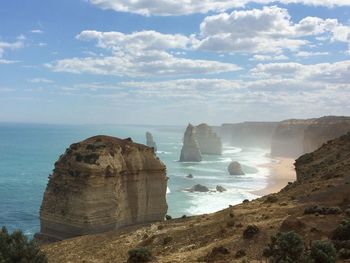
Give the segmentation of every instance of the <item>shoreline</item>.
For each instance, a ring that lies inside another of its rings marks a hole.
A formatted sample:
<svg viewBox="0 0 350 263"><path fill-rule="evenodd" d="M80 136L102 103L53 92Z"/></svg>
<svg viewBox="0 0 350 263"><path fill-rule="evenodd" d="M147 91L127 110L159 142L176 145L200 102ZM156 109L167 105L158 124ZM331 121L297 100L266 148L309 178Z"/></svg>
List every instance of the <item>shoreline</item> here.
<svg viewBox="0 0 350 263"><path fill-rule="evenodd" d="M269 163L262 166L269 168L270 174L267 178L267 184L265 188L258 190L251 191L252 194L260 196L264 196L270 194L279 192L283 188L290 182L294 182L296 179L296 172L294 166L295 159L290 158L277 157L273 159L277 161Z"/></svg>

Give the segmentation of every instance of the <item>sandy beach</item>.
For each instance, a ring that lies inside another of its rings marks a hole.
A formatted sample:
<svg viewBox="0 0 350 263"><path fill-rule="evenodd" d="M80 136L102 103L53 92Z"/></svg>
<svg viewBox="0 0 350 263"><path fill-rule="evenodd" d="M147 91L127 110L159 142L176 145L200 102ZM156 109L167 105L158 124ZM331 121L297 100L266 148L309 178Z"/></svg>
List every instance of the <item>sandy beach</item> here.
<svg viewBox="0 0 350 263"><path fill-rule="evenodd" d="M272 164L264 165L264 167L269 167L271 171L271 175L267 178L268 182L267 186L264 188L260 190L255 191L251 192L256 195L263 196L268 194L275 193L279 191L289 183L287 182L292 182L296 180L296 173L294 168L294 164L295 160L290 158L275 158L276 162L270 163Z"/></svg>

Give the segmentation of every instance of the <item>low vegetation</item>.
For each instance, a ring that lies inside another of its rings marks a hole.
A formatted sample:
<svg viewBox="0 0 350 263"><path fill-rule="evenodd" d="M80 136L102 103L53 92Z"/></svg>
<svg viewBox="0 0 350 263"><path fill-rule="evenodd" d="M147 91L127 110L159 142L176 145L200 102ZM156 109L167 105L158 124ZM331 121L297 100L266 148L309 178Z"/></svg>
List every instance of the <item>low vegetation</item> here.
<svg viewBox="0 0 350 263"><path fill-rule="evenodd" d="M135 263L148 262L152 260L152 256L151 252L148 248L144 247L138 247L140 248L135 248L128 251L129 258L128 259L128 263Z"/></svg>
<svg viewBox="0 0 350 263"><path fill-rule="evenodd" d="M20 231L15 231L10 234L5 227L2 227L0 234L0 262L3 263L47 263L48 261L46 255L42 253L37 245L34 240L30 240Z"/></svg>

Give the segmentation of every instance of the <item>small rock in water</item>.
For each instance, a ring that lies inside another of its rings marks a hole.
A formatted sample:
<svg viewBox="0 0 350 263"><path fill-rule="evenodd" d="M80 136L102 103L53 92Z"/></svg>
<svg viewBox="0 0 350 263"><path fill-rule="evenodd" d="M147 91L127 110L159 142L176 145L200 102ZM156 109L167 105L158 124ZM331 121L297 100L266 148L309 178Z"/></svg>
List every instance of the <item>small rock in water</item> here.
<svg viewBox="0 0 350 263"><path fill-rule="evenodd" d="M240 163L239 163L235 161L234 161L230 163L228 167L228 171L230 175L243 175L246 174L242 171Z"/></svg>
<svg viewBox="0 0 350 263"><path fill-rule="evenodd" d="M195 192L208 192L209 190L209 188L200 184L196 184L198 185L193 186L191 190Z"/></svg>
<svg viewBox="0 0 350 263"><path fill-rule="evenodd" d="M216 186L216 191L220 192L220 193L228 190L225 189L225 188L219 185Z"/></svg>
<svg viewBox="0 0 350 263"><path fill-rule="evenodd" d="M186 176L186 178L193 179L195 177L191 174L190 174Z"/></svg>

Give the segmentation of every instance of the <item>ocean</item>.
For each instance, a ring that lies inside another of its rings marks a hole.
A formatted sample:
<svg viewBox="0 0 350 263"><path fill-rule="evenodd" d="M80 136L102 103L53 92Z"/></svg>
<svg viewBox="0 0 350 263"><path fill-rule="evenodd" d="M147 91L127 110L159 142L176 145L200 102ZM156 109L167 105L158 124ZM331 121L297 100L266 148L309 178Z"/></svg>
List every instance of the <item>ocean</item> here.
<svg viewBox="0 0 350 263"><path fill-rule="evenodd" d="M95 135L108 135L123 138L131 137L135 142L145 143L145 131L151 132L158 148L157 155L167 166L168 186L167 201L169 206L168 214L175 218L184 215L196 215L214 212L241 202L245 199L253 199L257 197L249 192L265 188L270 170L263 165L273 161L268 157L269 149L236 147L224 144L222 156L216 156L204 155L201 163L178 163L182 145L182 139L185 127L126 125L53 125L31 124L10 124L2 123L0 127L0 227L5 226L11 231L15 229L21 229L26 235L31 236L40 229L39 216L39 209L49 176L54 167L54 163L69 145ZM227 168L232 159L241 163L246 174L242 176L232 176L228 174ZM196 184L203 184L213 191L202 193L192 193L185 190ZM222 193L214 191L217 184L222 186L228 190ZM185 178L189 174L193 174L193 179Z"/></svg>

